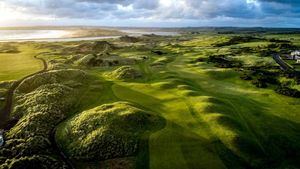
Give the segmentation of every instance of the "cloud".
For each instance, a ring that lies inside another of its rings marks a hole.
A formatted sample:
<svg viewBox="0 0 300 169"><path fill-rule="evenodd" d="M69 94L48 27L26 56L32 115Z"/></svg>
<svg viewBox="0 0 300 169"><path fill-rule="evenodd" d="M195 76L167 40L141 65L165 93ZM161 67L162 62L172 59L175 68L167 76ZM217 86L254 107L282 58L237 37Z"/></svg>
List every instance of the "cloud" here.
<svg viewBox="0 0 300 169"><path fill-rule="evenodd" d="M278 3L283 4L296 5L300 5L300 1L298 0L257 0L261 2L272 3Z"/></svg>
<svg viewBox="0 0 300 169"><path fill-rule="evenodd" d="M300 0L2 0L6 5L20 12L57 18L101 20L108 19L141 19L154 20L152 19L169 21L176 20L187 20L200 21L221 18L225 18L251 20L263 20L267 18L296 18L300 17Z"/></svg>
<svg viewBox="0 0 300 169"><path fill-rule="evenodd" d="M26 13L30 13L42 15L49 15L54 17L71 18L82 18L97 19L113 17L121 17L126 16L136 18L142 16L151 12L150 10L154 10L158 8L159 2L158 0L104 0L50 0L44 0L40 1L36 0L4 0L4 4L5 3L12 8L15 8L22 12ZM132 10L123 10L125 9L129 9L132 8Z"/></svg>

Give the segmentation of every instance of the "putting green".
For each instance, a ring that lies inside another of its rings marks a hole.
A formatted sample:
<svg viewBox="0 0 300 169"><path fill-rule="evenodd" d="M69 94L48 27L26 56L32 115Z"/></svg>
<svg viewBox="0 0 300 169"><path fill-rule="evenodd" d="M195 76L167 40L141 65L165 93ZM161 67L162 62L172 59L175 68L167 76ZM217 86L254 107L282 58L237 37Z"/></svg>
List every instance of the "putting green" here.
<svg viewBox="0 0 300 169"><path fill-rule="evenodd" d="M21 52L19 53L0 53L0 81L17 80L25 76L35 72L42 69L43 67L43 63L39 60L35 59L34 56L43 51L37 49L31 44L16 44Z"/></svg>

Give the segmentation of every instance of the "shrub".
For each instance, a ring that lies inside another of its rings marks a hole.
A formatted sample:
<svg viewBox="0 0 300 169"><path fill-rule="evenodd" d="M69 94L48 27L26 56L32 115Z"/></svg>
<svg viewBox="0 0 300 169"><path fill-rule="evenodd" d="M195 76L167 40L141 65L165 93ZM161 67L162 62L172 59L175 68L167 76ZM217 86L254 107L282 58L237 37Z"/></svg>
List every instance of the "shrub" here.
<svg viewBox="0 0 300 169"><path fill-rule="evenodd" d="M268 41L272 42L281 43L290 43L290 41L288 40L283 40L272 38Z"/></svg>
<svg viewBox="0 0 300 169"><path fill-rule="evenodd" d="M132 37L127 35L120 37L120 40L123 42L135 43L140 41L140 39L136 37Z"/></svg>
<svg viewBox="0 0 300 169"><path fill-rule="evenodd" d="M252 84L259 88L264 88L268 87L267 83L259 79L254 79L252 82Z"/></svg>
<svg viewBox="0 0 300 169"><path fill-rule="evenodd" d="M264 50L259 51L259 55L262 57L269 57L273 55L275 52L276 54L276 51L268 49Z"/></svg>
<svg viewBox="0 0 300 169"><path fill-rule="evenodd" d="M0 165L0 168L7 169L31 169L35 168L42 169L63 169L67 168L67 166L61 162L49 156L40 156L36 155L34 156L29 156L11 159L6 161L4 164Z"/></svg>
<svg viewBox="0 0 300 169"><path fill-rule="evenodd" d="M240 77L241 79L246 80L252 80L253 79L251 75L248 73L243 73Z"/></svg>
<svg viewBox="0 0 300 169"><path fill-rule="evenodd" d="M279 86L275 91L280 94L292 97L299 98L300 98L300 91L299 91L296 89L291 88L286 86Z"/></svg>
<svg viewBox="0 0 300 169"><path fill-rule="evenodd" d="M159 55L163 55L167 53L164 52L159 50L153 50L152 53Z"/></svg>
<svg viewBox="0 0 300 169"><path fill-rule="evenodd" d="M206 60L206 58L200 58L202 57L198 58L194 60L190 61L190 63L192 63L205 62Z"/></svg>
<svg viewBox="0 0 300 169"><path fill-rule="evenodd" d="M216 64L216 67L226 68L241 67L242 67L242 63L239 61L238 61L231 59L228 58L224 55L212 55L208 58L207 62L211 62Z"/></svg>

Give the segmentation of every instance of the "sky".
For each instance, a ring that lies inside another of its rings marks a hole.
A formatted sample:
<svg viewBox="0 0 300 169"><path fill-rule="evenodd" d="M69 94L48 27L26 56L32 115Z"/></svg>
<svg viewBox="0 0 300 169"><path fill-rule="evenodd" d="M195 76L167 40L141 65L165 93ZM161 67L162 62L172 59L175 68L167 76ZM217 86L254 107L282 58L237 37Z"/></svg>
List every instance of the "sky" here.
<svg viewBox="0 0 300 169"><path fill-rule="evenodd" d="M145 27L192 27L215 26L253 27L300 27L300 0L0 0L0 26L31 26L54 25L76 25L99 26L122 26Z"/></svg>

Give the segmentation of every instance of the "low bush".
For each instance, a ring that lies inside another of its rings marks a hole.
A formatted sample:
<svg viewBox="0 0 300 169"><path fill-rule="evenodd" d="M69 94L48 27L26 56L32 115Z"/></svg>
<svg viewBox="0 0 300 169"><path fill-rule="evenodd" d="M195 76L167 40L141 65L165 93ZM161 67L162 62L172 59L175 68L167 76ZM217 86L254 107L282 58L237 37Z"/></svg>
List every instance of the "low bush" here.
<svg viewBox="0 0 300 169"><path fill-rule="evenodd" d="M246 73L241 74L240 78L244 80L252 80L253 78L250 74L245 72Z"/></svg>
<svg viewBox="0 0 300 169"><path fill-rule="evenodd" d="M280 43L289 43L292 41L286 40L284 40L272 38L268 40L271 42Z"/></svg>
<svg viewBox="0 0 300 169"><path fill-rule="evenodd" d="M299 91L296 89L291 88L286 86L279 86L275 91L280 94L292 97L299 98L300 98L300 91Z"/></svg>
<svg viewBox="0 0 300 169"><path fill-rule="evenodd" d="M259 52L259 56L264 57L270 57L275 53L277 52L275 51L270 49L266 49L264 50L260 50Z"/></svg>
<svg viewBox="0 0 300 169"><path fill-rule="evenodd" d="M66 165L62 163L58 160L50 156L44 156L46 155L41 156L39 155L36 155L32 156L28 156L17 158L7 160L1 165L0 166L1 169L35 169L33 168L40 169L66 169L67 167Z"/></svg>
<svg viewBox="0 0 300 169"><path fill-rule="evenodd" d="M126 35L121 37L120 36L120 40L123 42L135 43L140 41L140 39L139 38Z"/></svg>
<svg viewBox="0 0 300 169"><path fill-rule="evenodd" d="M260 79L254 79L253 81L252 79L252 84L259 88L264 88L268 87L267 83L264 81Z"/></svg>
<svg viewBox="0 0 300 169"><path fill-rule="evenodd" d="M278 85L279 83L278 78L278 74L277 72L273 72L263 69L256 68L252 68L249 70L244 70L240 77L241 79L246 80L252 80L252 84L253 84L257 87L261 88L265 88L268 87L268 84L274 85Z"/></svg>
<svg viewBox="0 0 300 169"><path fill-rule="evenodd" d="M213 55L209 56L207 61L208 63L211 62L216 64L216 67L225 68L231 68L238 67L236 68L242 67L242 63L239 61L227 58L225 55Z"/></svg>
<svg viewBox="0 0 300 169"><path fill-rule="evenodd" d="M167 54L165 52L158 50L152 50L151 52L158 55L162 55Z"/></svg>
<svg viewBox="0 0 300 169"><path fill-rule="evenodd" d="M202 57L198 58L194 60L190 61L190 63L195 63L202 62L206 62L208 60L205 58L200 58Z"/></svg>

